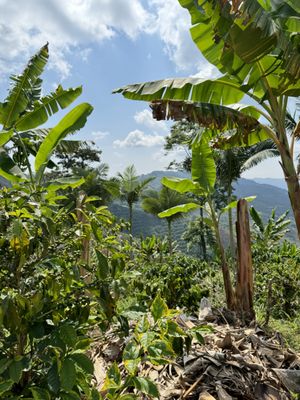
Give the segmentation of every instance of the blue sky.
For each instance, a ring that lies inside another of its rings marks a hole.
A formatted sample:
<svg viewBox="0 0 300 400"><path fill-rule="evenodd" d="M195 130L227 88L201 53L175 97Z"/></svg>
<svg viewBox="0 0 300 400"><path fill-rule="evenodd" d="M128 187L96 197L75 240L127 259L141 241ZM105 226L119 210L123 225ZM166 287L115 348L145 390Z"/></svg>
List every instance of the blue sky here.
<svg viewBox="0 0 300 400"><path fill-rule="evenodd" d="M216 70L203 59L189 36L189 16L186 10L182 9L176 0L43 0L0 0L0 91L1 99L5 98L8 86L8 78L10 74L20 72L30 56L48 41L50 50L49 66L43 76L45 93L54 90L60 82L65 88L83 85L83 94L77 102L90 102L95 108L85 127L76 137L80 139L93 140L103 150L103 161L109 163L111 175L121 171L129 164L134 163L139 173L144 173L160 169L165 169L174 158L180 159L185 153L180 151L165 156L163 149L164 138L168 133L171 123L153 121L147 103L125 100L119 95L111 95L113 89L126 84L179 76L199 75L206 78L216 76ZM245 177L283 177L277 160L269 160L246 173ZM48 121L48 126L54 124L63 113Z"/></svg>

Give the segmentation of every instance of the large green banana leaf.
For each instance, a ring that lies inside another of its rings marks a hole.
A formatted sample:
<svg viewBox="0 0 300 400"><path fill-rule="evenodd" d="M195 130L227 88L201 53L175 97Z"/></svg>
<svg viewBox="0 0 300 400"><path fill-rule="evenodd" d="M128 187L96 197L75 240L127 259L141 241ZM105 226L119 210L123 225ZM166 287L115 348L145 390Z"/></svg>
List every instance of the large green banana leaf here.
<svg viewBox="0 0 300 400"><path fill-rule="evenodd" d="M66 177L68 178L63 178L57 179L49 184L48 186L47 184L47 192L55 192L58 190L60 190L65 189L69 187L74 188L78 187L84 183L85 181L85 179L84 178L72 177Z"/></svg>
<svg viewBox="0 0 300 400"><path fill-rule="evenodd" d="M202 191L198 183L194 182L190 179L173 177L164 177L161 179L161 183L165 186L182 194L190 192L195 193L199 193L197 192Z"/></svg>
<svg viewBox="0 0 300 400"><path fill-rule="evenodd" d="M42 142L50 132L51 128L44 128L42 129L34 129L26 131L19 133L19 135L23 140L26 144L28 152L34 156L35 156ZM73 153L81 147L87 144L87 141L63 139L59 143L56 148L56 150L62 153L69 154Z"/></svg>
<svg viewBox="0 0 300 400"><path fill-rule="evenodd" d="M205 137L202 137L200 141L194 142L192 146L192 177L193 181L198 183L205 193L209 193L213 192L215 184L216 178L216 165L214 160L213 153L208 141Z"/></svg>
<svg viewBox="0 0 300 400"><path fill-rule="evenodd" d="M73 133L81 128L85 125L87 118L92 112L93 108L89 103L83 103L78 105L65 116L55 127L51 129L39 148L35 160L35 170L38 176L38 180L42 176L43 172L47 165L49 159L57 146L69 133Z"/></svg>
<svg viewBox="0 0 300 400"><path fill-rule="evenodd" d="M38 53L30 59L24 71L21 75L11 77L13 84L6 100L0 106L0 122L5 129L10 129L27 107L31 97L32 91L36 89L35 85L37 81L40 83L39 77L43 71L48 59L48 45L42 47Z"/></svg>
<svg viewBox="0 0 300 400"><path fill-rule="evenodd" d="M13 133L14 133L12 129L8 131L1 131L0 134L0 147L2 147L10 140L13 135Z"/></svg>
<svg viewBox="0 0 300 400"><path fill-rule="evenodd" d="M300 76L299 22L299 1L279 1L241 0L236 2L208 0L201 2L190 0L179 0L180 4L189 11L192 21L191 35L195 43L207 60L216 66L221 72L233 75L242 82L247 78L258 60L262 61L267 55L276 54L276 63L273 67L272 72L279 76L278 86L296 84ZM260 76L266 76L266 71L262 70Z"/></svg>
<svg viewBox="0 0 300 400"><path fill-rule="evenodd" d="M22 182L26 180L26 176L25 175L22 171L15 163L3 148L0 148L0 176L4 177L7 180L11 183L15 183Z"/></svg>
<svg viewBox="0 0 300 400"><path fill-rule="evenodd" d="M196 209L200 207L200 205L195 203L186 203L184 204L172 207L159 213L158 216L160 218L167 218L179 213L186 213Z"/></svg>
<svg viewBox="0 0 300 400"><path fill-rule="evenodd" d="M78 96L82 93L82 87L73 88L65 90L59 85L55 92L42 98L34 103L34 108L30 111L25 113L22 117L18 119L15 125L18 131L22 131L26 130L33 129L43 124L47 121L50 116L59 111L60 108L63 109L69 106L72 102L76 100Z"/></svg>
<svg viewBox="0 0 300 400"><path fill-rule="evenodd" d="M206 102L227 105L239 102L243 98L245 94L237 81L226 77L213 80L205 80L198 78L180 78L168 79L138 84L128 85L114 90L113 93L120 93L126 98L136 100L140 100L153 101L161 99L168 100L184 100L196 102Z"/></svg>

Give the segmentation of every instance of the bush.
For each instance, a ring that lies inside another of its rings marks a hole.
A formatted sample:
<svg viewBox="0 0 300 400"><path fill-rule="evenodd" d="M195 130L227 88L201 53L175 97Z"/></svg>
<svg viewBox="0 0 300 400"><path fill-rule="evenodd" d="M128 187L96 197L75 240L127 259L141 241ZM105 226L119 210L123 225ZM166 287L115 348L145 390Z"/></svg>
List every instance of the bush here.
<svg viewBox="0 0 300 400"><path fill-rule="evenodd" d="M154 299L159 291L170 308L184 308L189 311L193 312L197 311L202 297L209 297L216 289L218 292L218 286L220 283L218 279L213 279L218 272L218 267L212 263L208 263L198 259L186 256L180 253L165 256L161 262L156 259L149 261L142 260L136 268L142 275L134 282L135 295L141 299Z"/></svg>

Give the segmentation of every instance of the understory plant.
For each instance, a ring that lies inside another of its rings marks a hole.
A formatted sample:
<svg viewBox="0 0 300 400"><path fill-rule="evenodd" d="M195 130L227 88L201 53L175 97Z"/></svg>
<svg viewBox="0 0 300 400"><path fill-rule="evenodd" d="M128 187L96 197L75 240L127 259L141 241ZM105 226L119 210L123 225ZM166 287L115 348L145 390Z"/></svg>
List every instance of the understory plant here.
<svg viewBox="0 0 300 400"><path fill-rule="evenodd" d="M276 218L274 209L271 215L265 223L260 215L252 206L250 211L253 221L253 242L252 246L253 254L253 262L255 274L255 301L257 306L264 314L265 321L268 322L270 317L288 319L297 317L300 310L300 298L299 294L300 276L299 266L300 264L300 251L296 244L282 240L287 232L290 221L286 218L287 212Z"/></svg>

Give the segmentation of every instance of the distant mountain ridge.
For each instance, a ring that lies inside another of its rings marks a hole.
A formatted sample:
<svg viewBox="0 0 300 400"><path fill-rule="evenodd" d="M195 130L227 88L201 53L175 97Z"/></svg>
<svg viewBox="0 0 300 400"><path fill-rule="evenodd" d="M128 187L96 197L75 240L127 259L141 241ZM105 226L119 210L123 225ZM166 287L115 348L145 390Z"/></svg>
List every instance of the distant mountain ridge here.
<svg viewBox="0 0 300 400"><path fill-rule="evenodd" d="M234 194L239 198L256 195L256 199L251 203L262 215L265 222L269 217L273 208L276 208L276 216L278 217L289 209L289 217L291 220L289 237L292 241L296 239L296 231L287 191L280 187L264 183L258 183L254 180L240 178L234 185ZM133 234L136 236L151 236L152 234L159 235L165 235L167 231L165 221L144 212L139 203L134 207L133 222ZM150 177L156 178L150 184L151 188L158 190L161 188L161 178L165 176L171 177L188 178L189 173L169 170L165 171L154 171L148 174L139 175L141 180ZM110 206L111 211L118 217L128 219L128 209L124 203L117 202ZM185 219L174 222L174 235L177 240L180 238L191 216L187 216ZM268 178L266 181L269 182Z"/></svg>
<svg viewBox="0 0 300 400"><path fill-rule="evenodd" d="M260 184L266 184L274 186L282 189L287 190L286 182L285 181L283 178L254 178L250 180L252 180Z"/></svg>

